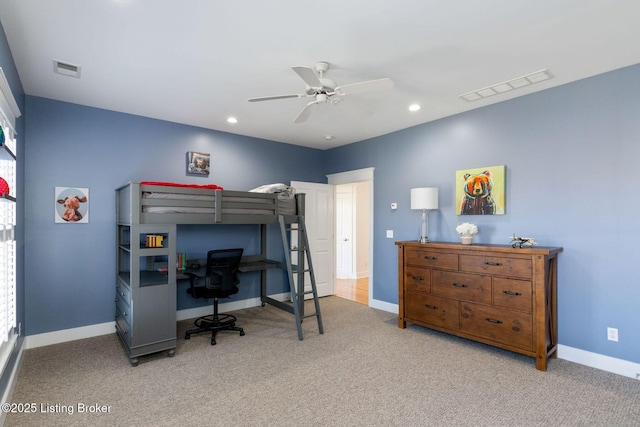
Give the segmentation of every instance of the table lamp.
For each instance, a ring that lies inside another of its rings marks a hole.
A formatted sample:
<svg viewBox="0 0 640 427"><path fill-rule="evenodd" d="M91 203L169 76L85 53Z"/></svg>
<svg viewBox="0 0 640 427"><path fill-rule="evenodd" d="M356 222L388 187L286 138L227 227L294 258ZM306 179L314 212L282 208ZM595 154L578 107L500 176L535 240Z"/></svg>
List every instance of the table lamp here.
<svg viewBox="0 0 640 427"><path fill-rule="evenodd" d="M411 209L422 209L421 222L421 234L419 242L424 243L428 242L427 232L428 228L428 210L433 210L438 209L438 188L430 188L411 188Z"/></svg>

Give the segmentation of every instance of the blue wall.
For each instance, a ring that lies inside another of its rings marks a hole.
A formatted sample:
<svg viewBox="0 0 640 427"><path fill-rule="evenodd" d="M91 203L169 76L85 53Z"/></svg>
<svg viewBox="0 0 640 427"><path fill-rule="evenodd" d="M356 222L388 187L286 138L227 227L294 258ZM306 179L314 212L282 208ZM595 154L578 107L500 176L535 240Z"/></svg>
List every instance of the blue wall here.
<svg viewBox="0 0 640 427"><path fill-rule="evenodd" d="M565 251L559 255L558 315L560 344L634 362L640 362L640 309L640 274L635 264L640 261L639 224L640 199L636 195L635 175L640 157L640 66L634 66L362 142L331 150L326 154L327 174L374 166L374 228L373 299L397 303L397 254L393 239L385 239L385 230L394 229L396 240L416 240L419 235L420 212L410 210L410 188L428 186L439 187L440 210L429 215L429 236L432 240L457 241L455 226L464 221L476 223L480 230L475 242L507 244L512 233L535 237L541 246L561 246ZM506 215L457 217L455 213L455 171L495 165L507 165ZM606 327L619 328L620 341L616 343L607 340ZM399 204L397 212L389 209L391 201Z"/></svg>
<svg viewBox="0 0 640 427"><path fill-rule="evenodd" d="M419 233L419 213L409 210L409 189L418 186L440 187L440 209L430 216L430 238L455 242L455 225L469 219L480 227L479 243L506 243L513 233L536 237L541 245L565 247L559 259L559 340L562 345L640 363L640 310L640 276L634 264L640 259L636 212L640 207L634 188L635 163L640 156L640 102L640 66L634 66L381 137L324 152L31 97L25 97L4 35L0 39L0 61L24 116L18 121L19 147L18 174L24 174L24 188L18 187L18 213L25 216L24 228L18 227L19 289L19 318L24 320L27 335L113 321L115 242L114 189L130 180L152 179L202 183L206 180L184 175L184 153L190 150L211 152L214 161L211 182L242 191L264 183L294 180L325 182L325 174L375 166L374 200L374 298L389 303L397 303L397 273L395 240L415 240ZM456 217L454 209L454 174L456 170L504 164L507 168L507 215L491 217ZM54 186L90 187L90 224L53 224ZM255 248L256 231L220 228L211 239L214 245L234 242L250 249ZM183 228L178 243L187 250L200 251L205 248L190 246L187 236L201 232ZM606 326L619 328L620 343L606 341ZM396 239L385 239L386 229L394 229ZM179 309L194 303L181 297ZM397 212L389 209L391 201L400 204ZM26 271L21 281L23 258Z"/></svg>
<svg viewBox="0 0 640 427"><path fill-rule="evenodd" d="M149 180L204 184L215 183L228 189L246 190L268 183L296 180L319 182L324 179L319 159L320 151L92 108L34 97L26 96L26 143L24 147L26 195L25 280L25 332L29 335L113 321L113 302L115 295L115 189L131 181ZM179 230L178 249L192 257L204 257L206 250L218 247L242 246L248 254L259 252L259 226L227 226L213 225L196 229L184 226ZM54 190L56 186L89 188L89 224L54 224ZM186 176L186 151L208 152L212 156L210 177ZM253 273L242 279L245 285L237 298L258 296L258 273ZM204 304L186 297L183 289L178 290L178 310ZM284 275L270 272L276 282L271 290L276 293L284 289ZM282 248L270 245L270 255L277 259L282 258ZM278 230L271 227L270 234L277 236Z"/></svg>

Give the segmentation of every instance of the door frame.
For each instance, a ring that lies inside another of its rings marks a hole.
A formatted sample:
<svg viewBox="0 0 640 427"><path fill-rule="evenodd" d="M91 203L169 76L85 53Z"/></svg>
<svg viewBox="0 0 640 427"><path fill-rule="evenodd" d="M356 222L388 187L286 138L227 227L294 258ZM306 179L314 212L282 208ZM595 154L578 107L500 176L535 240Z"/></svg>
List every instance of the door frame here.
<svg viewBox="0 0 640 427"><path fill-rule="evenodd" d="M371 306L373 299L373 277L374 273L373 262L374 232L373 234L374 226L374 167L361 169L326 175L328 180L328 184L336 185L356 183L357 182L368 182L369 186L369 246L368 250L369 264L368 297L368 305Z"/></svg>

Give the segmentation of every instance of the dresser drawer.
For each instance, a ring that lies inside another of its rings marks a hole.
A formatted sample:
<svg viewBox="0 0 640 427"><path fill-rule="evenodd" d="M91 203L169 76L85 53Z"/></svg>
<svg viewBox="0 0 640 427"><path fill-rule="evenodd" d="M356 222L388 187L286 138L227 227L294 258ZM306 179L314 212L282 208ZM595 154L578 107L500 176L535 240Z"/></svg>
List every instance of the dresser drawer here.
<svg viewBox="0 0 640 427"><path fill-rule="evenodd" d="M445 271L434 270L432 273L432 294L452 298L463 301L471 301L491 304L491 277L489 276L460 273Z"/></svg>
<svg viewBox="0 0 640 427"><path fill-rule="evenodd" d="M411 321L413 320L447 328L455 329L459 328L459 304L457 301L414 292L406 292L405 303L405 319Z"/></svg>
<svg viewBox="0 0 640 427"><path fill-rule="evenodd" d="M120 301L121 300L125 301L128 305L131 305L131 290L126 286L120 282L116 285L116 301Z"/></svg>
<svg viewBox="0 0 640 427"><path fill-rule="evenodd" d="M499 306L530 312L532 311L532 282L530 281L512 279L497 277L493 277L493 304Z"/></svg>
<svg viewBox="0 0 640 427"><path fill-rule="evenodd" d="M406 263L410 265L415 265L424 267L428 267L457 270L458 268L458 254L446 253L435 251L430 251L427 249L418 249L410 248L406 250Z"/></svg>
<svg viewBox="0 0 640 427"><path fill-rule="evenodd" d="M429 293L431 292L431 269L407 266L405 269L405 290L410 291L417 291Z"/></svg>
<svg viewBox="0 0 640 427"><path fill-rule="evenodd" d="M531 260L518 258L482 256L466 255L460 255L460 271L488 274L527 279L532 279L532 267Z"/></svg>
<svg viewBox="0 0 640 427"><path fill-rule="evenodd" d="M131 317L132 313L131 308L124 300L120 300L116 302L116 311L115 315L116 325L119 330L122 337L126 342L129 346L131 343L132 334L131 321Z"/></svg>
<svg viewBox="0 0 640 427"><path fill-rule="evenodd" d="M496 342L530 351L533 349L533 339L532 316L530 314L494 307L462 302L461 304L460 329L463 331L476 336L486 338Z"/></svg>

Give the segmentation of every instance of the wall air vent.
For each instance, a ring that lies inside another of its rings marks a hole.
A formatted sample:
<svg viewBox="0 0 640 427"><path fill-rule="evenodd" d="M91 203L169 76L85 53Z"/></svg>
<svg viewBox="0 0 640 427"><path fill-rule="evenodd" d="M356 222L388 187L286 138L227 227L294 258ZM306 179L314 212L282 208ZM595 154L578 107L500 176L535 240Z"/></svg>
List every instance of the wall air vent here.
<svg viewBox="0 0 640 427"><path fill-rule="evenodd" d="M470 102L482 99L527 86L551 79L554 76L546 69L544 69L539 71L504 82L499 83L459 95L463 99Z"/></svg>
<svg viewBox="0 0 640 427"><path fill-rule="evenodd" d="M73 77L80 78L81 68L80 66L75 65L57 60L53 59L54 68L54 72L59 74Z"/></svg>

